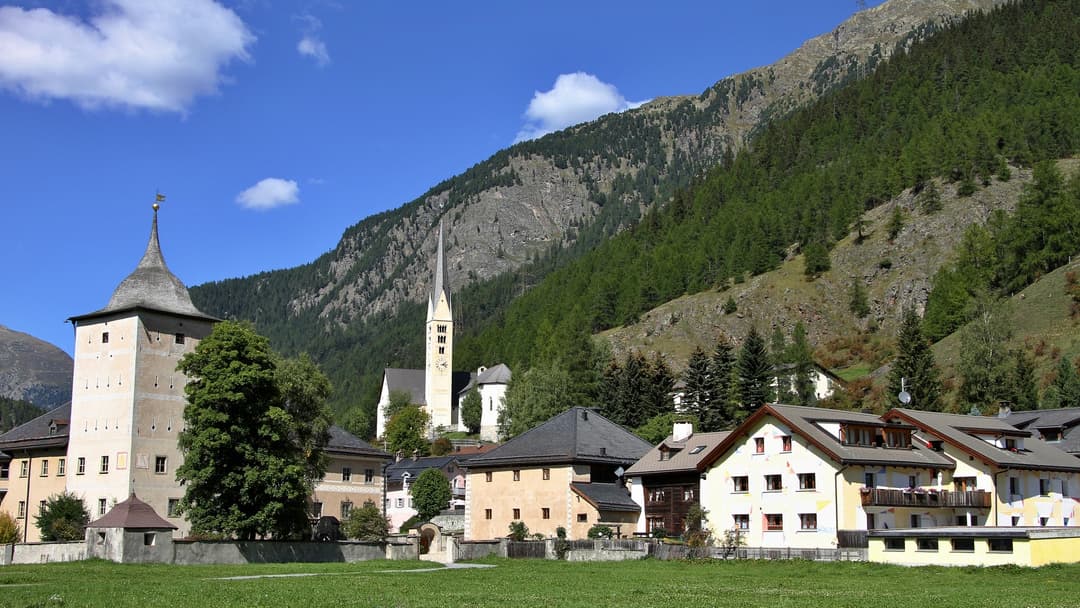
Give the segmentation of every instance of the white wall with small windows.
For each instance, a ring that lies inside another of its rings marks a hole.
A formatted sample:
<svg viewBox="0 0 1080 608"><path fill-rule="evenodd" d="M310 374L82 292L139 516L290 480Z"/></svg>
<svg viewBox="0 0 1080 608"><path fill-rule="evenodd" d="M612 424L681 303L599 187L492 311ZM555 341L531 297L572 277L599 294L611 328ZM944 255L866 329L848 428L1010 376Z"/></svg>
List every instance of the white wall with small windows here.
<svg viewBox="0 0 1080 608"><path fill-rule="evenodd" d="M737 443L710 468L701 482L702 505L708 512L708 523L716 536L731 528L741 529L748 547L830 548L836 545L836 514L833 498L836 468L833 462L776 419L764 416L758 424L749 429L744 439Z"/></svg>

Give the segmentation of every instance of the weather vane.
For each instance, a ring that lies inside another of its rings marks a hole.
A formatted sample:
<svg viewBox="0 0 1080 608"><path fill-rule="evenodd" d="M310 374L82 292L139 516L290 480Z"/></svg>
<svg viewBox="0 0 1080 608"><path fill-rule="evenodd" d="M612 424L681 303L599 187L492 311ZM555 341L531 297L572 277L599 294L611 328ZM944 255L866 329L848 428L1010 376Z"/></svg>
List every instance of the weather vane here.
<svg viewBox="0 0 1080 608"><path fill-rule="evenodd" d="M166 198L164 194L163 194L156 190L155 198L155 202L152 207L156 211L160 208L160 203L164 202Z"/></svg>

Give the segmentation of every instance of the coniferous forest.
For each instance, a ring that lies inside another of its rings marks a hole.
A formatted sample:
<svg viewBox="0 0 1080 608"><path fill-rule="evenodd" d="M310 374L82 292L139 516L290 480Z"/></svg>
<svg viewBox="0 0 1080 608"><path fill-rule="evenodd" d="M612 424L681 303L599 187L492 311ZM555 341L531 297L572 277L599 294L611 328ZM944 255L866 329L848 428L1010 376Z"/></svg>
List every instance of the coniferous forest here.
<svg viewBox="0 0 1080 608"><path fill-rule="evenodd" d="M927 336L937 339L958 329L975 312L972 303L983 291L1006 296L1062 264L1080 249L1080 177L1066 178L1044 162L1077 154L1080 142L1080 1L1030 0L960 20L878 64L874 72L830 92L808 106L767 122L741 151L695 177L686 174L667 200L665 192L649 192L667 203L652 207L633 227L604 240L605 230L570 251L554 247L517 271L468 287L454 297L458 322L454 366L463 369L503 361L512 367L516 377L531 368L566 369L575 405L593 405L600 393L607 356L592 344L592 333L631 322L656 305L685 294L723 287L777 267L793 245L824 260L833 244L853 231L861 215L907 188L922 188L934 177L956 183L961 194L971 194L994 179L1009 179L1009 166L1035 167L1036 182L1011 217L1003 214L965 236L964 255L937 275L923 324ZM258 299L266 306L284 293L234 294L193 288L192 297L209 312L252 318L283 352L308 351L335 384L334 408L350 428L370 434L383 366L421 366L423 304L404 304L394 312L329 333L317 330L319 319L300 316L266 323L258 318ZM287 271L291 283L319 282L313 265ZM576 140L555 133L530 145L572 146ZM588 152L567 148L567 159Z"/></svg>

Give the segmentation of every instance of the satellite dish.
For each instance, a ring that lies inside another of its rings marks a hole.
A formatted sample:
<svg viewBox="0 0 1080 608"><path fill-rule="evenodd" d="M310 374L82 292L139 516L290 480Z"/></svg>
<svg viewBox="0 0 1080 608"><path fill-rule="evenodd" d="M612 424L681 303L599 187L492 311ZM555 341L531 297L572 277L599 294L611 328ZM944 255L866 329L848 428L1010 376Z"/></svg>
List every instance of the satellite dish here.
<svg viewBox="0 0 1080 608"><path fill-rule="evenodd" d="M898 398L901 403L906 405L910 403L912 399L911 395L906 391L902 391L898 394Z"/></svg>
<svg viewBox="0 0 1080 608"><path fill-rule="evenodd" d="M621 466L616 469L614 473L615 473L616 477L620 478L624 475L625 471L624 470Z"/></svg>

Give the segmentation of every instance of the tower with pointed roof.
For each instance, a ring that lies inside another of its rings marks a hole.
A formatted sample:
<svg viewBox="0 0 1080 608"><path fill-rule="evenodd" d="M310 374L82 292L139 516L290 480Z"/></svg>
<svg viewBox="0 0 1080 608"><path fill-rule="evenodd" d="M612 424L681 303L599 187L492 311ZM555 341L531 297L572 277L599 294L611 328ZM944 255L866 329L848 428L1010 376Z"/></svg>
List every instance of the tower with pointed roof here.
<svg viewBox="0 0 1080 608"><path fill-rule="evenodd" d="M96 518L134 492L186 534L187 522L174 516L175 503L184 493L175 480L175 470L182 460L176 439L183 426L185 376L175 369L181 356L191 351L209 333L217 319L196 309L185 286L168 268L161 251L158 234L158 207L155 203L149 241L139 265L118 285L104 309L69 318L75 332L74 372L66 472L68 490L80 496Z"/></svg>
<svg viewBox="0 0 1080 608"><path fill-rule="evenodd" d="M444 255L444 242L442 226L440 222L435 268L431 293L429 297L426 326L425 402L432 426L457 430L459 422L456 409L456 396L453 390L453 321L450 290Z"/></svg>

